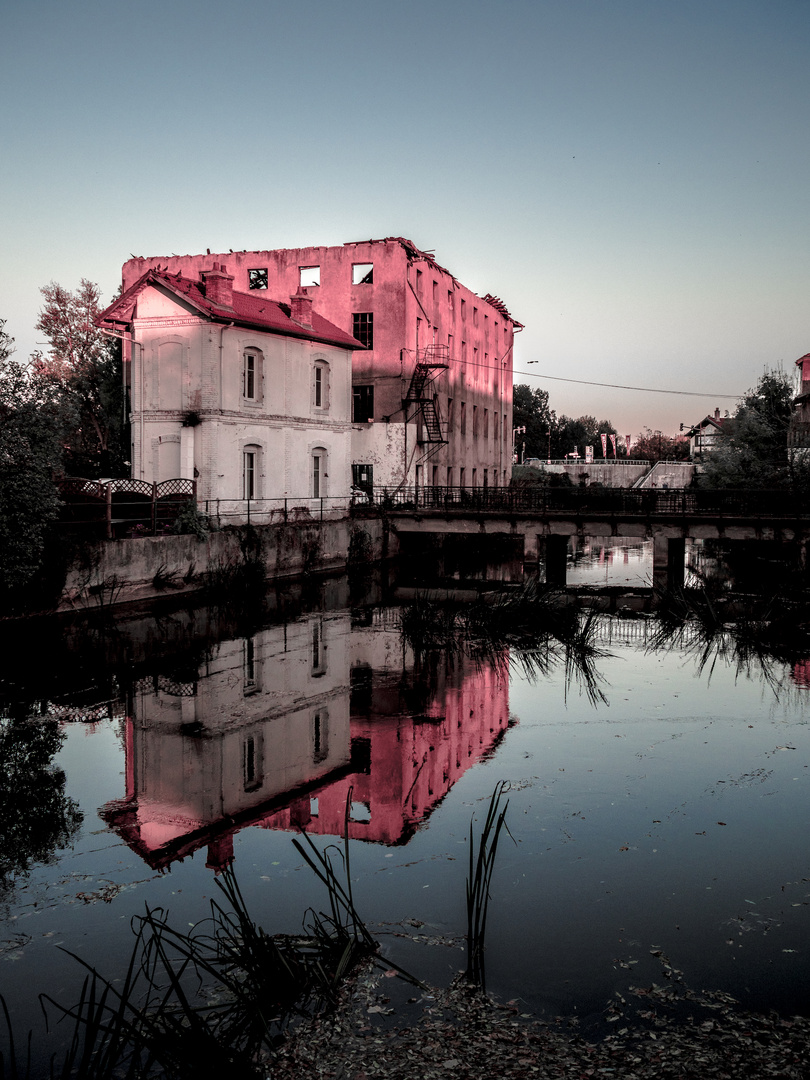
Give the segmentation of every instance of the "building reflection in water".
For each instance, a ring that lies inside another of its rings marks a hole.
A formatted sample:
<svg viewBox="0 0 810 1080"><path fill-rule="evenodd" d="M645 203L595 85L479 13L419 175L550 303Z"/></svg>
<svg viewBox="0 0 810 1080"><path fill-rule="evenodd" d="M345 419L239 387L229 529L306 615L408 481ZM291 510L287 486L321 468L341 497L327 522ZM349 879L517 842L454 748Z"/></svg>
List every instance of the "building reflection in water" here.
<svg viewBox="0 0 810 1080"><path fill-rule="evenodd" d="M341 836L350 788L349 836L386 844L403 843L467 768L493 749L509 723L507 675L489 665L442 658L425 671L402 642L395 610L365 615L365 625L352 627L349 614L310 615L294 623L269 627L248 638L220 642L197 671L177 680L161 675L138 682L126 726L126 797L103 808L102 816L152 868L162 868L206 845L209 866L218 870L233 858L233 835L247 825Z"/></svg>

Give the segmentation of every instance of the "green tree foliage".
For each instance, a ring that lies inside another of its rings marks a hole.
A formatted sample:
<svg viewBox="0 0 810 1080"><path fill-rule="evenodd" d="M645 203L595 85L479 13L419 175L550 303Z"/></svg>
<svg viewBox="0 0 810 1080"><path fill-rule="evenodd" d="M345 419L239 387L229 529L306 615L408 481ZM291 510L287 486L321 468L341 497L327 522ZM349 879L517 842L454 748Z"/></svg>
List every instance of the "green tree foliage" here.
<svg viewBox="0 0 810 1080"><path fill-rule="evenodd" d="M659 430L652 431L648 426L631 445L631 455L632 459L646 460L651 462L664 461L677 461L686 460L689 456L689 443L687 439L679 439L665 435Z"/></svg>
<svg viewBox="0 0 810 1080"><path fill-rule="evenodd" d="M12 885L15 880L25 876L34 862L48 862L57 850L66 847L77 833L82 821L82 815L76 803L65 795L65 773L53 765L53 757L65 739L55 722L26 719L13 720L0 718L0 774L4 777L0 789L0 895Z"/></svg>
<svg viewBox="0 0 810 1080"><path fill-rule="evenodd" d="M61 467L63 430L64 426L61 405L53 387L13 358L13 339L5 331L5 321L0 319L0 593L13 594L29 585L39 571L51 523L58 517L60 506L54 478Z"/></svg>
<svg viewBox="0 0 810 1080"><path fill-rule="evenodd" d="M41 289L45 302L36 325L49 341L50 349L47 355L38 352L32 356L32 367L38 378L53 388L63 406L66 426L65 471L72 475L91 477L128 475L129 437L125 419L126 405L122 374L121 343L98 331L93 322L102 310L100 289L95 284L84 278L74 293L53 282Z"/></svg>
<svg viewBox="0 0 810 1080"><path fill-rule="evenodd" d="M794 391L790 377L782 371L766 370L755 387L744 396L733 416L724 422L722 436L716 441L711 454L707 454L699 480L700 486L713 487L785 489L805 481L806 467L790 458L787 447L788 428L793 410Z"/></svg>
<svg viewBox="0 0 810 1080"><path fill-rule="evenodd" d="M559 416L550 408L548 392L537 388L533 389L524 384L517 384L513 392L513 424L515 428L526 426L526 432L515 436L521 453L525 441L525 457L550 458L562 458L576 449L581 457L585 456L585 446L593 446L595 459L602 459L601 434L618 434L612 423L607 420L599 421L595 418L587 415L576 418ZM617 456L624 456L623 444L617 440ZM612 447L608 441L607 456L612 458Z"/></svg>

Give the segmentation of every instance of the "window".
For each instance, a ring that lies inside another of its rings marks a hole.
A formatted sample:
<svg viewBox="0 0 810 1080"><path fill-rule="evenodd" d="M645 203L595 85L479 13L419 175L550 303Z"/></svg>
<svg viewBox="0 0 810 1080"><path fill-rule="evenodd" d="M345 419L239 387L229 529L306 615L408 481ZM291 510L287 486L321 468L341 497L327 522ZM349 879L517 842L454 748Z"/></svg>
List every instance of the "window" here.
<svg viewBox="0 0 810 1080"><path fill-rule="evenodd" d="M483 485L484 489L488 489L488 470L484 468L483 473Z"/></svg>
<svg viewBox="0 0 810 1080"><path fill-rule="evenodd" d="M311 484L312 490L310 495L314 498L325 498L327 494L326 485L328 474L326 470L327 458L327 452L325 448L321 447L317 447L312 451L311 460Z"/></svg>
<svg viewBox="0 0 810 1080"><path fill-rule="evenodd" d="M354 337L369 349L373 349L373 313L355 312L352 316L352 333Z"/></svg>
<svg viewBox="0 0 810 1080"><path fill-rule="evenodd" d="M461 487L465 487L465 477L466 469L462 466L459 471L460 474L459 479L459 483Z"/></svg>
<svg viewBox="0 0 810 1080"><path fill-rule="evenodd" d="M461 317L463 321L466 320L466 302L463 298L461 301Z"/></svg>
<svg viewBox="0 0 810 1080"><path fill-rule="evenodd" d="M262 739L260 735L250 735L245 738L242 745L243 785L245 791L255 790L262 785Z"/></svg>
<svg viewBox="0 0 810 1080"><path fill-rule="evenodd" d="M352 466L352 486L361 490L368 492L370 497L373 492L373 465L364 463L354 463Z"/></svg>
<svg viewBox="0 0 810 1080"><path fill-rule="evenodd" d="M473 309L473 325L476 326L478 325L478 308L474 306Z"/></svg>
<svg viewBox="0 0 810 1080"><path fill-rule="evenodd" d="M243 492L242 497L247 500L258 498L258 477L259 447L251 446L243 449L242 462L242 480Z"/></svg>
<svg viewBox="0 0 810 1080"><path fill-rule="evenodd" d="M477 438L479 434L478 411L478 406L473 404L473 437Z"/></svg>
<svg viewBox="0 0 810 1080"><path fill-rule="evenodd" d="M312 402L314 408L321 410L327 410L330 404L329 399L329 376L330 372L329 365L326 361L319 360L314 363L313 371Z"/></svg>
<svg viewBox="0 0 810 1080"><path fill-rule="evenodd" d="M438 302L438 282L434 280L432 283L432 296L434 307Z"/></svg>
<svg viewBox="0 0 810 1080"><path fill-rule="evenodd" d="M299 285L303 287L316 286L320 286L320 266L310 266L308 267L299 267Z"/></svg>
<svg viewBox="0 0 810 1080"><path fill-rule="evenodd" d="M475 489L477 486L477 469L473 467L472 472L472 487Z"/></svg>
<svg viewBox="0 0 810 1080"><path fill-rule="evenodd" d="M374 385L355 385L353 388L353 422L358 423L367 423L373 421L374 411Z"/></svg>
<svg viewBox="0 0 810 1080"><path fill-rule="evenodd" d="M460 410L460 431L462 435L466 435L466 403L462 400Z"/></svg>
<svg viewBox="0 0 810 1080"><path fill-rule="evenodd" d="M453 487L453 467L447 467L447 478L446 482L448 487Z"/></svg>
<svg viewBox="0 0 810 1080"><path fill-rule="evenodd" d="M498 427L498 423L499 415L497 412L493 412L493 436L495 441L497 442L499 436Z"/></svg>
<svg viewBox="0 0 810 1080"><path fill-rule="evenodd" d="M485 440L489 435L489 410L485 408L483 415L483 433Z"/></svg>
<svg viewBox="0 0 810 1080"><path fill-rule="evenodd" d="M432 468L432 484L434 487L439 485L439 466L435 465Z"/></svg>
<svg viewBox="0 0 810 1080"><path fill-rule="evenodd" d="M450 359L454 358L453 357L453 349L454 339L452 334L448 334L448 351Z"/></svg>
<svg viewBox="0 0 810 1080"><path fill-rule="evenodd" d="M267 268L254 268L248 270L248 283L249 289L267 290L268 286L268 272Z"/></svg>
<svg viewBox="0 0 810 1080"><path fill-rule="evenodd" d="M421 271L417 269L416 272L416 291L418 296L422 295L423 284L422 281L423 276Z"/></svg>
<svg viewBox="0 0 810 1080"><path fill-rule="evenodd" d="M248 695L254 693L259 689L258 684L255 653L255 641L253 637L243 639L243 694Z"/></svg>
<svg viewBox="0 0 810 1080"><path fill-rule="evenodd" d="M466 363L467 359L467 345L466 341L462 341L461 350L462 356L461 354L462 363Z"/></svg>
<svg viewBox="0 0 810 1080"><path fill-rule="evenodd" d="M362 263L360 264L353 264L352 269L352 285L373 284L373 264L369 263Z"/></svg>
<svg viewBox="0 0 810 1080"><path fill-rule="evenodd" d="M260 380L261 372L260 353L256 350L246 350L243 355L242 397L248 401L260 401Z"/></svg>
<svg viewBox="0 0 810 1080"><path fill-rule="evenodd" d="M448 428L448 436L452 431L454 416L453 412L454 400L453 398L448 397L447 404Z"/></svg>
<svg viewBox="0 0 810 1080"><path fill-rule="evenodd" d="M324 761L328 754L328 712L325 710L319 710L314 714L313 721L313 760L316 764Z"/></svg>
<svg viewBox="0 0 810 1080"><path fill-rule="evenodd" d="M323 622L321 617L315 617L312 623L311 632L311 673L313 677L319 677L325 674L327 669L326 656L326 646L324 642L323 629Z"/></svg>

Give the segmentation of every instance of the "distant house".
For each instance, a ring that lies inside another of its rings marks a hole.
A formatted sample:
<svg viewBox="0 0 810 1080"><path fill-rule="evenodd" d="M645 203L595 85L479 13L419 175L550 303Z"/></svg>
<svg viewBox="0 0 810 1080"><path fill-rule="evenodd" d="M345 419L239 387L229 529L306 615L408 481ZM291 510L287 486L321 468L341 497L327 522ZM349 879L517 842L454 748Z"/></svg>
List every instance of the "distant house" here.
<svg viewBox="0 0 810 1080"><path fill-rule="evenodd" d="M326 505L349 495L351 480L351 368L353 351L365 348L355 338L318 314L306 289L298 289L287 304L272 299L266 294L237 292L225 264L214 262L193 278L155 268L147 270L99 317L97 325L121 336L131 406L132 476L151 483L177 477L196 478L198 502L224 500L228 517L239 517L250 500L255 510L268 510L288 499L307 506L307 500L328 500Z"/></svg>
<svg viewBox="0 0 810 1080"><path fill-rule="evenodd" d="M690 455L694 461L715 450L716 442L722 437L724 424L729 417L721 417L719 408L715 408L714 416L708 415L688 431L687 435L689 439Z"/></svg>
<svg viewBox="0 0 810 1080"><path fill-rule="evenodd" d="M810 454L810 352L797 360L796 365L800 368L801 376L801 389L799 394L794 400L794 412L791 418L788 434L788 445L791 451L801 451L801 457Z"/></svg>

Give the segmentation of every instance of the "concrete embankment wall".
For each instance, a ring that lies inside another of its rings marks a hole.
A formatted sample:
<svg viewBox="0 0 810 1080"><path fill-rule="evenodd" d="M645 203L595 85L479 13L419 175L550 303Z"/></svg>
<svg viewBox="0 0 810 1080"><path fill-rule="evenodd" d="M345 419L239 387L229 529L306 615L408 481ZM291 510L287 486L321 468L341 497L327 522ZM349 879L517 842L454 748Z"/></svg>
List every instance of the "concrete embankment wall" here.
<svg viewBox="0 0 810 1080"><path fill-rule="evenodd" d="M575 486L580 484L584 477L587 484L598 483L607 487L622 488L630 488L649 471L649 463L633 465L618 463L592 463L578 462L570 464L555 463L542 465L541 470L547 473L567 475Z"/></svg>
<svg viewBox="0 0 810 1080"><path fill-rule="evenodd" d="M371 519L353 521L347 518L320 522L302 522L227 528L199 540L191 534L99 541L85 547L69 570L59 608L63 611L144 601L179 593L197 591L204 587L212 574L222 576L248 562L262 562L269 581L312 572L338 571L347 566L351 551L359 562L372 562L389 554L382 521Z"/></svg>

